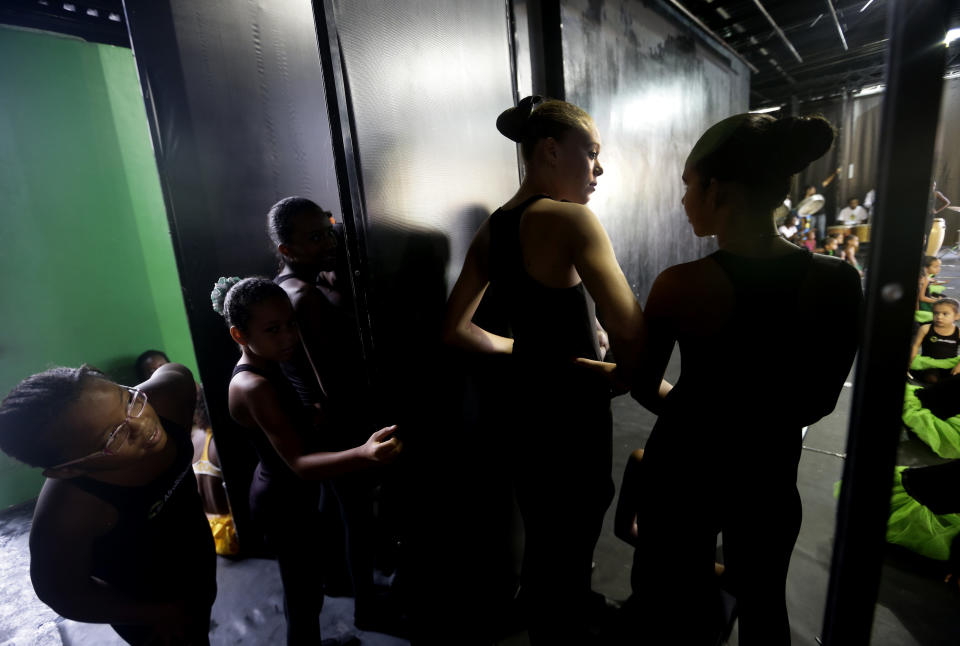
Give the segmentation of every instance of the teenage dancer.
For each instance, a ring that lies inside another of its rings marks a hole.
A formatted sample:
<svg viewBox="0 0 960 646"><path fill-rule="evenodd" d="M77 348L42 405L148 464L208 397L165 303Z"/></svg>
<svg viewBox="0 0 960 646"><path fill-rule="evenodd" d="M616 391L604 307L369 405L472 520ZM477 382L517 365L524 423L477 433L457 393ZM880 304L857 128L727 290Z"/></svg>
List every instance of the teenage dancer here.
<svg viewBox="0 0 960 646"><path fill-rule="evenodd" d="M637 623L626 643L634 643L640 635L649 643L716 644L720 612L715 565L716 533L722 532L727 584L738 598L741 645L782 645L791 642L784 594L787 570L799 529L801 508L795 481L801 449L801 430L833 410L856 351L861 288L859 275L851 265L792 246L778 235L772 216L793 175L827 152L835 136L831 125L821 118L773 118L767 115L745 114L726 119L708 129L691 151L682 174L686 189L682 202L689 222L698 236L716 235L720 250L705 258L666 269L654 283L645 310L646 331L633 393L643 401L654 397L676 342L684 358L680 378L663 403L656 425L646 445L638 490L639 512L629 614ZM811 346L835 348L831 362L803 365L777 350L783 322L815 334ZM781 391L786 383L803 384L804 396L795 402L784 402Z"/></svg>
<svg viewBox="0 0 960 646"><path fill-rule="evenodd" d="M444 328L446 342L470 352L513 354L514 367L508 378L513 400L488 404L511 414L513 445L503 449L513 458L515 487L526 533L520 595L528 604L531 641L536 644L588 643L588 608L597 601L590 588L591 561L604 513L612 498L610 390L604 381L573 364L576 357L598 359L597 327L588 293L596 303L611 340L613 353L629 362L634 355L643 314L614 256L612 245L597 216L585 206L604 171L598 160L602 143L591 116L578 107L562 101L528 97L499 116L497 130L520 145L526 172L518 192L484 222L472 241L458 279L449 298ZM513 338L493 334L471 322L489 284L502 294Z"/></svg>
<svg viewBox="0 0 960 646"><path fill-rule="evenodd" d="M211 293L215 310L226 318L232 339L238 343L243 353L233 372L229 390L230 415L249 431L260 458L251 486L250 503L252 517L263 532L268 545L277 553L284 589L288 645L320 643L319 616L323 601L321 568L323 547L318 522L319 481L396 460L402 447L393 425L376 431L364 444L342 451L322 451L320 440L324 431L322 417L319 428L314 427L315 411L307 408L280 370L280 362L290 360L301 342L293 309L283 288L264 278L221 279Z"/></svg>

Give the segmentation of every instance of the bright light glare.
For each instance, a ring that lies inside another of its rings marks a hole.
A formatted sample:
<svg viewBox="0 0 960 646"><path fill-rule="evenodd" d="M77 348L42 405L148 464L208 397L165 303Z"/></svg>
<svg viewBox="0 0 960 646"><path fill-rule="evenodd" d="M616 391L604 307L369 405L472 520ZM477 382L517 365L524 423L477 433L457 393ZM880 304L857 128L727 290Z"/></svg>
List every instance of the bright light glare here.
<svg viewBox="0 0 960 646"><path fill-rule="evenodd" d="M885 84L879 84L877 85L865 87L860 90L853 95L856 97L861 97L868 96L876 94L883 92L885 88Z"/></svg>
<svg viewBox="0 0 960 646"><path fill-rule="evenodd" d="M868 0L868 1L860 10L861 13L867 9L874 1L875 0Z"/></svg>
<svg viewBox="0 0 960 646"><path fill-rule="evenodd" d="M945 45L949 45L953 41L960 38L960 28L951 28L946 34L944 42Z"/></svg>
<svg viewBox="0 0 960 646"><path fill-rule="evenodd" d="M776 111L780 110L784 106L774 106L758 109L748 111L751 113L767 113Z"/></svg>

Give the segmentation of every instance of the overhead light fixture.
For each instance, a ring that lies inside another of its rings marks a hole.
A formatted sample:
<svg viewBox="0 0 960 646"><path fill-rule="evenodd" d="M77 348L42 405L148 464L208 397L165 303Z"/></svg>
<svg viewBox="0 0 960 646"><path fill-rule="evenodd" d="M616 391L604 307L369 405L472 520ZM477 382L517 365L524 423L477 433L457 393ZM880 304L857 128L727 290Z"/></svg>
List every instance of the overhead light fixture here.
<svg viewBox="0 0 960 646"><path fill-rule="evenodd" d="M885 90L885 84L877 84L877 85L865 87L860 90L854 94L854 97L860 97L869 96L881 93Z"/></svg>
<svg viewBox="0 0 960 646"><path fill-rule="evenodd" d="M783 106L779 105L780 106L775 106L757 109L751 110L750 109L749 113L757 114L768 113L781 110Z"/></svg>
<svg viewBox="0 0 960 646"><path fill-rule="evenodd" d="M875 0L868 0L864 5L859 11L861 13L867 9L874 1Z"/></svg>
<svg viewBox="0 0 960 646"><path fill-rule="evenodd" d="M960 37L960 28L951 28L946 34L944 41L943 41L945 45L949 46L951 42L952 42Z"/></svg>

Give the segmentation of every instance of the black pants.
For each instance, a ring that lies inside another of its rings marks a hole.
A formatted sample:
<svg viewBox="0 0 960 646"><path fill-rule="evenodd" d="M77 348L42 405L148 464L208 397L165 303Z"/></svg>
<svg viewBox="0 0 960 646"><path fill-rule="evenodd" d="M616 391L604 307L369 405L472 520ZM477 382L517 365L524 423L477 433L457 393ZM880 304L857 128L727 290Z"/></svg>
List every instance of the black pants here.
<svg viewBox="0 0 960 646"><path fill-rule="evenodd" d="M559 386L526 393L529 397L523 411L516 416L513 432L517 440L513 470L517 500L524 526L524 553L521 577L521 594L527 605L530 641L536 645L580 644L589 643L588 627L593 553L601 531L604 514L613 497L614 487L611 475L611 418L608 395L603 394L588 400L584 393Z"/></svg>
<svg viewBox="0 0 960 646"><path fill-rule="evenodd" d="M336 511L343 531L345 554L356 602L356 607L362 614L373 600L374 594L373 576L376 544L375 545L374 484L368 474L360 473L353 473L340 476L330 481L324 491L332 495L324 497L324 504L336 503Z"/></svg>
<svg viewBox="0 0 960 646"><path fill-rule="evenodd" d="M784 591L790 558L801 525L801 502L788 466L781 472L759 473L745 465L722 461L720 470L706 461L698 468L694 462L663 469L656 462L656 451L649 448L644 457L644 472L638 480L643 488L638 516L639 537L631 578L633 594L627 606L623 643L674 643L695 646L716 644L723 626L718 577L714 570L718 532L722 534L726 587L736 597L739 615L739 637L741 646L781 646L791 643Z"/></svg>
<svg viewBox="0 0 960 646"><path fill-rule="evenodd" d="M258 465L251 484L250 497L251 517L262 532L268 547L276 553L284 592L284 609L287 626L287 646L315 645L320 643L319 617L323 604L322 573L323 542L318 509L319 489L317 485L287 478L281 480L262 473L262 465Z"/></svg>

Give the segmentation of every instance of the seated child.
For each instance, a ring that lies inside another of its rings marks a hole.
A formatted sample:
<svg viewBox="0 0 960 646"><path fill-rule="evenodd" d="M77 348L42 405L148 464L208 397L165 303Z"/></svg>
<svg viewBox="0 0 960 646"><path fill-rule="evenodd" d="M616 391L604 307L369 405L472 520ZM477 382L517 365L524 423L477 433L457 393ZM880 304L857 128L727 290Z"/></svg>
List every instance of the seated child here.
<svg viewBox="0 0 960 646"><path fill-rule="evenodd" d="M862 267L859 262L856 255L859 249L859 238L855 235L848 235L844 237L841 256L843 260L855 268L859 273L862 278L864 274Z"/></svg>
<svg viewBox="0 0 960 646"><path fill-rule="evenodd" d="M935 359L944 359L958 356L958 341L960 341L960 331L956 324L960 307L960 302L954 299L947 298L938 300L933 304L933 319L931 323L920 326L916 336L911 355L911 363L919 355ZM911 374L922 383L933 384L953 375L960 374L960 363L953 370L938 369L915 371Z"/></svg>
<svg viewBox="0 0 960 646"><path fill-rule="evenodd" d="M823 240L823 244L821 253L824 255L833 256L837 256L838 243L836 238L832 236L828 236Z"/></svg>
<svg viewBox="0 0 960 646"><path fill-rule="evenodd" d="M923 269L921 273L919 292L918 310L928 312L932 311L932 306L940 298L938 293L943 291L942 287L938 289L935 277L939 273L941 266L941 260L933 256L925 256L923 263Z"/></svg>
<svg viewBox="0 0 960 646"><path fill-rule="evenodd" d="M812 229L807 231L805 237L803 241L803 246L812 252L816 252L817 248L816 231Z"/></svg>
<svg viewBox="0 0 960 646"><path fill-rule="evenodd" d="M202 387L196 383L197 394L191 433L191 440L194 447L193 468L197 481L202 502L214 539L217 554L228 556L239 554L240 549L235 526L226 493L224 481L217 451L205 404ZM140 380L144 381L150 378L156 370L171 361L164 352L157 350L147 350L138 357L135 363L135 369Z"/></svg>
<svg viewBox="0 0 960 646"><path fill-rule="evenodd" d="M44 470L46 480L37 502L30 535L31 577L37 596L62 616L78 621L110 624L129 644L207 644L211 609L216 592L216 561L211 534L202 507L191 465L192 448L189 433L197 390L188 368L168 363L135 388L118 385L88 366L51 369L23 380L0 403L0 448L11 457Z"/></svg>

